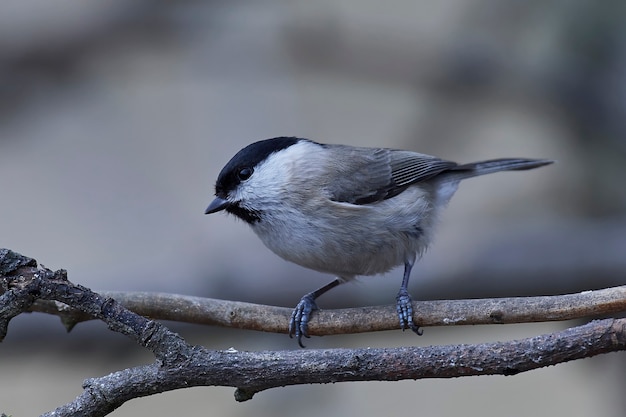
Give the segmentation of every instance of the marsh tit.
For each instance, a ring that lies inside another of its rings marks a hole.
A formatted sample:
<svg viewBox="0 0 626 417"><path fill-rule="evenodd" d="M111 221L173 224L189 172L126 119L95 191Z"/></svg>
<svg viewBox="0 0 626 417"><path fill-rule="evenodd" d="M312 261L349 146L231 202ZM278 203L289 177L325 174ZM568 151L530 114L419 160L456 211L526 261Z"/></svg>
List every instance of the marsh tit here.
<svg viewBox="0 0 626 417"><path fill-rule="evenodd" d="M335 275L336 279L324 286L303 296L291 315L289 333L302 346L302 337L308 337L308 322L312 312L317 309L316 298L340 284L361 275L382 274L399 265L404 265L403 279L395 301L401 328L421 334L421 330L413 321L412 301L407 289L412 268L417 258L424 252L431 241L437 218L456 190L460 180L499 171L532 169L554 162L542 159L499 159L461 164L414 152L382 148L370 148L320 143L296 137L278 137L253 143L239 151L222 169L215 185L215 198L206 209L205 214L224 210L245 221L268 248L284 259L314 270Z"/></svg>

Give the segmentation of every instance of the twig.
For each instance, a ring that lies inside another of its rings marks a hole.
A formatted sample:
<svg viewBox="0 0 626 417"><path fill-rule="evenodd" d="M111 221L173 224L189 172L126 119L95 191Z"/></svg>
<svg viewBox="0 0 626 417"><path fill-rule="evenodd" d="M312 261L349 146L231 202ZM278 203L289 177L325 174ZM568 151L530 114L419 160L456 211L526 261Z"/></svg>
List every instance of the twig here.
<svg viewBox="0 0 626 417"><path fill-rule="evenodd" d="M415 301L413 306L416 316L414 320L422 327L456 325L501 324L559 321L608 315L626 311L626 285L568 295L461 300ZM164 293L98 291L101 295L113 298L135 313L154 319L175 321L278 333L286 333L292 309L279 307L232 301ZM309 325L309 333L318 336L391 330L399 328L395 306L388 305L330 310L319 310L313 315ZM64 308L53 302L37 301L30 310L59 315L69 329L80 321L91 320L90 316L75 310Z"/></svg>

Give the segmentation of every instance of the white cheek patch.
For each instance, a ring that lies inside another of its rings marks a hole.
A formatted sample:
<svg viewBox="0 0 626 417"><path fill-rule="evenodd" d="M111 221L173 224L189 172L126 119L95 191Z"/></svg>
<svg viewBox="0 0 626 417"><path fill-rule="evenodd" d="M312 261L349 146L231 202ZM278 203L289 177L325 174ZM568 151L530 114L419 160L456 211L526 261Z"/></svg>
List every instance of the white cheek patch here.
<svg viewBox="0 0 626 417"><path fill-rule="evenodd" d="M273 162L269 158L268 161L262 163L255 167L254 173L248 180L241 183L233 196L235 200L240 202L249 207L253 207L266 200L277 198L280 193L281 184L285 177L285 168Z"/></svg>
<svg viewBox="0 0 626 417"><path fill-rule="evenodd" d="M261 209L266 204L276 204L284 198L289 189L294 187L292 180L304 171L308 171L308 167L319 166L319 162L315 159L315 151L319 152L319 145L311 142L301 141L287 148L272 154L264 161L260 163L254 168L254 172L248 180L241 183L233 195L233 199L241 202L247 207Z"/></svg>

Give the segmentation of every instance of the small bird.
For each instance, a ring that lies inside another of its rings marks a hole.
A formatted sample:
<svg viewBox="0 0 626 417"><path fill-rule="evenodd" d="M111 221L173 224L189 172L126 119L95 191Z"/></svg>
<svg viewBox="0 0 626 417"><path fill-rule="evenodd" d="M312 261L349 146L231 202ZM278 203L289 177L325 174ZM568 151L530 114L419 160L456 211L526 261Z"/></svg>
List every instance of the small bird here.
<svg viewBox="0 0 626 417"><path fill-rule="evenodd" d="M239 151L222 169L215 185L215 197L206 210L205 215L224 210L245 221L268 248L282 258L307 268L337 276L332 282L303 296L292 313L289 325L289 335L296 338L303 348L302 337L308 337L308 322L312 312L318 309L315 299L333 288L358 276L382 274L399 265L404 265L403 279L395 302L401 330L410 329L421 336L422 330L413 321L412 301L407 289L412 268L417 258L422 255L431 241L438 215L452 197L461 180L500 171L532 169L553 163L546 159L498 159L462 164L415 152L383 148L371 148L321 143L297 137L278 137L252 143Z"/></svg>

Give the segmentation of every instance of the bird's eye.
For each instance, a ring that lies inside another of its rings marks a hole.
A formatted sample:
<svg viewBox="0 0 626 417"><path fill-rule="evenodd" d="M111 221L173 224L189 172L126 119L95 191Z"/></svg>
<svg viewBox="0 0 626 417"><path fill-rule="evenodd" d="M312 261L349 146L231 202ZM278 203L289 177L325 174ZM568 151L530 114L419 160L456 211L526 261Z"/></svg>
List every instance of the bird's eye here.
<svg viewBox="0 0 626 417"><path fill-rule="evenodd" d="M249 179L253 172L253 169L248 167L242 167L244 168L240 168L237 172L237 177L242 181Z"/></svg>

